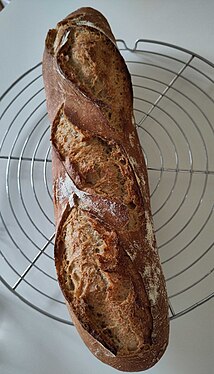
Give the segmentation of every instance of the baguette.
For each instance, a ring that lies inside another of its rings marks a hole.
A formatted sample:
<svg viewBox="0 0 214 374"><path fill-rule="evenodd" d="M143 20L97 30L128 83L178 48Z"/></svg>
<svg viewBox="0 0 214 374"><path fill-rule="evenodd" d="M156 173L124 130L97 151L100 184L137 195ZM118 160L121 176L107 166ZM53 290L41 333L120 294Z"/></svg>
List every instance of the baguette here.
<svg viewBox="0 0 214 374"><path fill-rule="evenodd" d="M116 42L108 23L102 14L91 8L80 8L58 23L56 29L49 30L46 39L43 61L43 72L48 114L52 124L51 130L54 209L56 226L55 249L55 262L58 280L73 322L85 343L94 355L103 362L119 370L126 371L141 371L152 367L162 356L167 346L169 333L168 306L165 282L156 246L150 204L148 177L145 163L133 118L133 95L130 75L125 63L116 46Z"/></svg>

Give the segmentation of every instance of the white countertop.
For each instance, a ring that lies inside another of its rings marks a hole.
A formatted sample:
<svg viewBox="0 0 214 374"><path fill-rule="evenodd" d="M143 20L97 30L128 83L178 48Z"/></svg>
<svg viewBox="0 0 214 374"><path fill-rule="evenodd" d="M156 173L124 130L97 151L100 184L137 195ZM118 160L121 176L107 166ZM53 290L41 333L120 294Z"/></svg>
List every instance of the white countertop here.
<svg viewBox="0 0 214 374"><path fill-rule="evenodd" d="M158 40L171 43L188 49L214 62L214 50L213 46L214 24L213 20L214 10L214 2L193 0L169 1L148 0L84 1L69 0L53 1L13 0L9 6L0 14L0 43L1 47L0 70L0 95L24 72L41 61L46 33L49 28L53 28L58 21L77 8L84 6L92 6L102 11L109 20L116 38L124 39L128 46L133 46L136 39L141 38ZM84 345L73 327L63 324L41 314L25 304L1 285L0 296L0 312L1 316L0 327L0 373L5 374L21 374L90 373L116 373L117 371L97 361L90 353ZM147 372L153 374L212 374L214 362L213 356L214 348L214 326L213 322L214 308L213 299L183 316L172 321L169 348L159 363Z"/></svg>
<svg viewBox="0 0 214 374"><path fill-rule="evenodd" d="M52 0L39 0L35 1L29 0L13 0L11 3L0 15L1 47L0 69L2 78L0 82L0 93L22 73L41 61L44 45L44 40L48 29L53 28L57 21L64 17L73 10L83 6L92 6L103 12L109 21L116 38L125 39L128 45L132 46L137 38L142 38L158 40L168 42L186 48L195 52L214 62L214 50L213 45L214 25L213 20L214 8L214 4L212 0L201 1L197 0L179 1L161 0L122 0L99 1L93 0L84 1Z"/></svg>

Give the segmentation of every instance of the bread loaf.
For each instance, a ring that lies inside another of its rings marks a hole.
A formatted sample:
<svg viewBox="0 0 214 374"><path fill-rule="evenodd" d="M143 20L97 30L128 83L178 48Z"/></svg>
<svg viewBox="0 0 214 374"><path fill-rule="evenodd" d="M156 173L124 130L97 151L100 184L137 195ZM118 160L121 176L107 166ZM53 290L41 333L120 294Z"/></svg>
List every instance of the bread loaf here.
<svg viewBox="0 0 214 374"><path fill-rule="evenodd" d="M43 73L49 118L52 124L51 130L53 182L56 229L55 246L55 262L58 280L66 301L73 322L87 346L98 359L122 371L140 371L150 368L159 360L167 347L169 331L167 296L164 279L156 246L152 220L147 172L133 117L133 96L130 75L124 61L117 48L114 37L107 21L102 14L91 8L81 8L57 24L57 28L48 31L43 61Z"/></svg>

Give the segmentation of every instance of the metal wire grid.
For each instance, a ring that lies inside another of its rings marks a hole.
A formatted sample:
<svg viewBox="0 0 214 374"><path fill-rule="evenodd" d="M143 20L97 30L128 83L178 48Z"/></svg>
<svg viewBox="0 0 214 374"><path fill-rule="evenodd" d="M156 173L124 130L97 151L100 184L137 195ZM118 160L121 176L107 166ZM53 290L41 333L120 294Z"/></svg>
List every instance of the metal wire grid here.
<svg viewBox="0 0 214 374"><path fill-rule="evenodd" d="M128 48L124 41L118 39L118 45L125 58L132 76L134 92L134 103L136 122L149 173L152 207L159 249L168 289L171 321L209 300L213 297L213 239L212 234L213 212L213 181L214 175L213 154L214 127L213 123L214 103L214 64L191 52L170 44L140 39L135 44L133 49ZM1 97L1 133L0 154L1 170L1 228L2 282L22 300L35 309L61 322L71 324L55 275L53 255L54 224L53 219L51 182L51 159L49 139L49 122L47 117L41 69L41 62L16 80Z"/></svg>

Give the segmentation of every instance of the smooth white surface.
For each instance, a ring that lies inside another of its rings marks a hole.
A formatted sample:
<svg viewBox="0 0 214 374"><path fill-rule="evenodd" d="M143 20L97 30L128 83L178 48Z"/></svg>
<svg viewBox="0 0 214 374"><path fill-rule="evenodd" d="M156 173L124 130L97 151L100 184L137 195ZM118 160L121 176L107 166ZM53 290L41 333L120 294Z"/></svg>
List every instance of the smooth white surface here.
<svg viewBox="0 0 214 374"><path fill-rule="evenodd" d="M213 20L214 8L214 1L154 1L112 1L48 1L13 0L11 4L0 14L1 55L0 62L0 96L13 81L32 66L41 61L45 36L48 29L54 27L56 22L78 7L85 5L93 6L102 11L108 19L117 38L125 39L128 45L132 46L135 40L140 37L165 41L187 48L209 59L214 62L214 51L213 46L214 24ZM74 328L55 321L36 312L12 295L5 287L1 285L0 302L0 372L4 374L32 374L37 373L46 374L65 373L116 373L117 371L106 366L96 360L85 347ZM214 313L213 300L171 323L170 345L161 362L148 372L152 374L211 374L213 370L214 334L213 317Z"/></svg>

